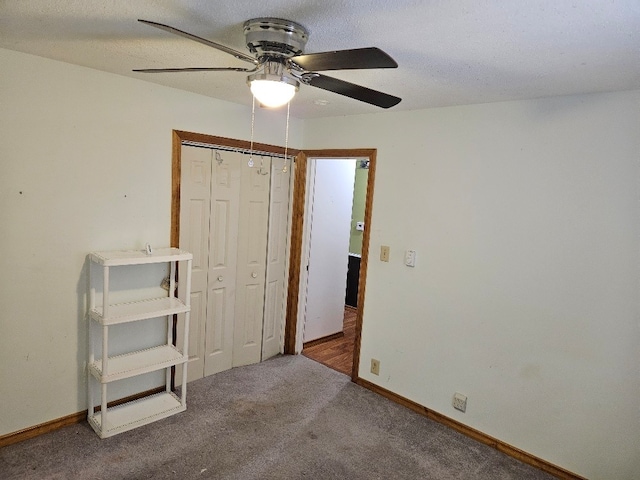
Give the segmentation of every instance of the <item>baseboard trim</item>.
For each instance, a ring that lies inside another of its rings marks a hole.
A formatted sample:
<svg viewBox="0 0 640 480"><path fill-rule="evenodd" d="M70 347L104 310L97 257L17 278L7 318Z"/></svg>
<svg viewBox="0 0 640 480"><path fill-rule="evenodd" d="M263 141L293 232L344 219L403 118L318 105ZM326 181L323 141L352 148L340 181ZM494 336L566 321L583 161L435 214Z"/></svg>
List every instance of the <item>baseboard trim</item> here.
<svg viewBox="0 0 640 480"><path fill-rule="evenodd" d="M0 448L36 437L57 430L66 426L81 423L87 419L88 409L80 412L75 413L11 433L0 436ZM159 387L124 398L112 401L108 403L108 407L114 406L138 399L147 396L165 391L165 387ZM97 406L95 410L99 411L101 407Z"/></svg>
<svg viewBox="0 0 640 480"><path fill-rule="evenodd" d="M344 337L344 332L337 332L337 333L326 336L307 342L303 344L303 349L318 345L336 339L343 337Z"/></svg>
<svg viewBox="0 0 640 480"><path fill-rule="evenodd" d="M20 430L19 431L0 436L0 448L39 436L69 425L80 423L87 418L87 410L79 412L37 425Z"/></svg>
<svg viewBox="0 0 640 480"><path fill-rule="evenodd" d="M520 461L544 471L562 480L588 480L584 477L580 476L537 457L490 436L439 413L377 385L359 377L355 381L355 383L414 411L430 419L447 426L475 440L498 450L499 451Z"/></svg>

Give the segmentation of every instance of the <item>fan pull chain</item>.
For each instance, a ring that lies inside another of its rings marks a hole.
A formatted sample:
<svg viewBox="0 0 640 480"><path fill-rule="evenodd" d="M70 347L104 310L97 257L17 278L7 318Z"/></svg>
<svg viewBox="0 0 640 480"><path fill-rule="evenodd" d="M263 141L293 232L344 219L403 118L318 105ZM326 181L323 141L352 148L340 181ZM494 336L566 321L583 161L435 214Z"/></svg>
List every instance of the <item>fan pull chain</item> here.
<svg viewBox="0 0 640 480"><path fill-rule="evenodd" d="M255 115L255 96L252 96L252 108L251 125L251 129L250 152L250 156L248 161L248 165L251 169L254 166L253 155L254 133Z"/></svg>
<svg viewBox="0 0 640 480"><path fill-rule="evenodd" d="M289 129L290 107L290 100L287 104L287 112L286 123L285 138L284 163L282 171L282 173L287 173L288 168L287 167L287 162L288 156L287 158L288 143Z"/></svg>

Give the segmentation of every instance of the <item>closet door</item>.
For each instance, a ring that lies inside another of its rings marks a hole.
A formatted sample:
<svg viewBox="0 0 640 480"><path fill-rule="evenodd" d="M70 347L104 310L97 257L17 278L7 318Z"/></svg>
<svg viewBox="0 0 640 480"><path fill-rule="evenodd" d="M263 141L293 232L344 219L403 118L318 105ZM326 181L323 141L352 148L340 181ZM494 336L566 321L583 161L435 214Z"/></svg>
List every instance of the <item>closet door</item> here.
<svg viewBox="0 0 640 480"><path fill-rule="evenodd" d="M181 203L180 214L181 224L179 242L181 248L193 253L191 304L192 308L189 337L189 352L188 381L232 368L232 357L234 328L237 256L242 154L226 152L218 157L212 149L183 145L181 156ZM182 342L184 322L178 322L177 343ZM176 382L181 382L181 369L176 369ZM179 288L185 287L179 281Z"/></svg>
<svg viewBox="0 0 640 480"><path fill-rule="evenodd" d="M242 365L252 364L279 353L285 312L286 252L289 211L290 173L282 173L282 159L277 159L278 167L272 170L270 157L253 156L254 165L249 167L247 155L235 152L220 152L204 147L182 146L180 229L179 247L194 253L192 276L192 319L189 337L189 381ZM177 341L184 337L180 322ZM176 371L176 381L181 382L180 373ZM265 283L268 290L265 306ZM267 253L268 242L272 246Z"/></svg>
<svg viewBox="0 0 640 480"><path fill-rule="evenodd" d="M244 155L234 152L224 152L216 157L211 164L212 171L211 190L211 208L209 238L209 261L207 307L207 316L205 332L205 349L204 372L205 376L229 369L233 366L233 353L234 325L237 321L235 308L238 258L239 225L240 221L241 174Z"/></svg>
<svg viewBox="0 0 640 480"><path fill-rule="evenodd" d="M254 167L249 167L246 157L242 167L241 194L238 237L236 298L233 343L233 367L261 362L261 357L267 246L267 236L269 205L269 194L271 161L270 157L254 157Z"/></svg>
<svg viewBox="0 0 640 480"><path fill-rule="evenodd" d="M265 292L265 301L262 344L262 361L279 354L282 343L285 315L286 311L287 263L286 256L290 221L289 214L291 176L292 166L288 160L286 172L283 170L285 159L272 158L269 210L268 243L267 248L267 266Z"/></svg>
<svg viewBox="0 0 640 480"><path fill-rule="evenodd" d="M203 148L189 147L182 147L181 160L182 167L180 215L181 223L179 243L180 247L192 253L193 257L191 291L191 307L189 345L188 381L203 377L204 368L205 346L205 332L207 313L207 303L209 260L209 235L211 180L211 150ZM178 323L177 345L182 345L184 334L184 322L182 318ZM185 298L185 284L179 280L178 285L180 298ZM177 368L176 373L176 384L181 383L182 368ZM183 270L187 266L180 262L179 279L186 277Z"/></svg>

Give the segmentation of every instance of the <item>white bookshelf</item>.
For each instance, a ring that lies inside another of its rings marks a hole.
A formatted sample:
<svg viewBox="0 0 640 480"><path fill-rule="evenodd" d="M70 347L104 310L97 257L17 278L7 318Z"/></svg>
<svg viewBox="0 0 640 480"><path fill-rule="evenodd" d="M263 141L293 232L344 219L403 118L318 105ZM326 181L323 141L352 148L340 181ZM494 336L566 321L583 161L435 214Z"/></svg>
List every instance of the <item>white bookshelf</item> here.
<svg viewBox="0 0 640 480"><path fill-rule="evenodd" d="M94 252L89 255L91 279L91 268L102 267L102 305L96 305L96 293L94 285L90 286L89 312L90 324L89 328L88 391L88 421L101 439L121 433L186 410L186 388L188 353L188 339L192 254L175 248L162 248L148 254L143 251ZM123 303L110 304L110 274L112 268L168 262L170 277L168 296L144 299ZM111 326L166 316L166 343L117 355L109 355L109 330ZM109 383L165 369L165 391L112 407L107 406L107 395ZM173 345L172 329L173 315L184 313L185 331L184 342L181 348ZM175 280L178 262L187 262L186 277L179 280L186 285L186 298L177 298ZM183 380L179 397L171 391L171 367L181 367ZM101 393L100 410L96 409L93 392L95 382L99 382ZM95 346L98 342L102 344L101 357L96 359Z"/></svg>
<svg viewBox="0 0 640 480"><path fill-rule="evenodd" d="M91 318L103 325L112 325L146 319L188 312L190 308L179 299L174 297L163 297L157 298L111 305L108 308L108 316L105 317L103 306L98 306L91 309L90 314Z"/></svg>
<svg viewBox="0 0 640 480"><path fill-rule="evenodd" d="M163 392L158 394L152 395L107 409L108 413L104 418L98 411L95 415L90 415L88 420L91 426L101 438L104 438L136 428L170 416L186 410L186 406L182 404L181 399L171 392Z"/></svg>

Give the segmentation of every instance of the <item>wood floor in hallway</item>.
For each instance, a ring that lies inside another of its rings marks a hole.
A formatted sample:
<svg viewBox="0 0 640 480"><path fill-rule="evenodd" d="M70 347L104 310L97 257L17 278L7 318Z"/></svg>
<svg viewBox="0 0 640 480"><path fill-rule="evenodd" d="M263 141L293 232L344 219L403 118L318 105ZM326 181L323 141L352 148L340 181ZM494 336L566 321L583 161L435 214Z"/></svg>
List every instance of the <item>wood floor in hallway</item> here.
<svg viewBox="0 0 640 480"><path fill-rule="evenodd" d="M343 336L318 343L314 342L309 342L309 346L304 346L302 354L311 359L351 377L353 362L353 353L355 338L355 329L357 310L352 307L346 306L345 311L343 327Z"/></svg>

